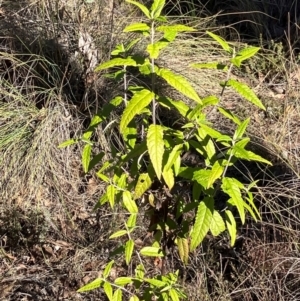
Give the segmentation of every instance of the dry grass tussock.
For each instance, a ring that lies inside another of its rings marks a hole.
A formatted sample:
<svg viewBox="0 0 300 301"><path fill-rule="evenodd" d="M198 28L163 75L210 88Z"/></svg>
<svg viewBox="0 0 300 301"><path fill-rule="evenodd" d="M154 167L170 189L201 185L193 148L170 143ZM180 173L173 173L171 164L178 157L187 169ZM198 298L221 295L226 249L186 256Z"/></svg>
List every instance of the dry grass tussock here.
<svg viewBox="0 0 300 301"><path fill-rule="evenodd" d="M58 150L57 145L65 140L80 134L88 124L91 115L122 88L119 83L114 83L93 72L94 64L108 59L110 51L117 41L126 39L121 33L123 26L139 16L122 2L112 7L112 1L95 1L92 5L82 1L19 1L13 4L4 0L0 13L0 177L0 300L106 300L100 290L85 294L77 294L76 289L97 277L105 264L112 258L118 263L113 272L117 275L128 275L134 267L127 267L111 252L122 245L122 240L114 243L107 238L122 222L122 208L110 213L104 207L93 212L93 208L101 193L103 184L93 175L84 175L81 166L81 146ZM197 252L191 255L189 267L183 268L176 252L170 252L167 261L168 269L180 269L182 284L189 294L189 300L250 300L299 300L300 250L299 246L300 186L300 135L299 69L294 58L267 42L258 41L264 48L254 64L245 66L244 72L234 73L235 77L248 83L258 94L268 109L266 113L261 113L228 90L221 103L243 117L252 116L252 126L249 131L254 140L252 147L274 162L274 166L267 169L255 164L241 163L230 172L246 181L251 177L259 180L256 197L263 219L257 223L249 219L245 226L239 226L239 236L236 247L230 249L227 234L217 238L208 237ZM160 63L188 77L202 97L221 93L218 83L223 77L220 71L194 70L187 65L193 62L222 61L224 57L217 45L208 40L204 33L206 29L215 30L218 20L214 17L199 19L186 15L183 20L199 29L193 37L184 35L171 47L166 49ZM109 150L110 133L99 129L94 138L97 148ZM218 127L230 132L232 127L220 120L215 111L208 116ZM153 262L144 262L148 270L157 273ZM142 233L145 228L133 238L138 242L143 242ZM232 41L238 48L242 46L241 40ZM169 95L178 96L174 91L168 91ZM143 222L143 214L139 218Z"/></svg>

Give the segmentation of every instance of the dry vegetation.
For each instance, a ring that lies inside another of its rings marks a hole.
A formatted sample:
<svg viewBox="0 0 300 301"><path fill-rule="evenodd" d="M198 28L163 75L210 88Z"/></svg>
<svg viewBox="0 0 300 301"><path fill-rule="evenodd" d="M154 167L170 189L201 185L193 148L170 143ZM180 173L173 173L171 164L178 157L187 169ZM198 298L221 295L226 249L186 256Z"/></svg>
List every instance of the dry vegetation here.
<svg viewBox="0 0 300 301"><path fill-rule="evenodd" d="M107 59L112 48L120 40L124 40L121 29L134 18L139 19L139 15L121 1L97 0L90 4L86 1L29 0L25 1L2 1L0 8L0 241L0 300L106 300L100 290L85 294L75 293L78 288L96 277L109 259L115 258L118 264L114 272L119 275L130 273L133 267L127 267L111 252L123 243L110 242L107 237L122 221L121 208L112 214L103 207L92 211L101 194L103 184L93 175L85 175L81 169L81 146L58 149L58 144L81 133L88 125L91 115L118 91L120 86L92 72L96 64ZM233 301L300 300L300 94L299 90L300 74L298 51L297 1L274 0L269 11L265 1L228 1L228 11L213 17L225 1L209 1L205 6L187 1L183 7L175 0L172 6L173 12L182 10L181 21L190 23L199 30L194 37L183 36L174 46L166 50L161 63L188 77L202 96L219 92L218 81L220 74L211 71L195 72L188 68L189 62L196 62L223 59L219 48L205 37L205 29L216 30L231 38L238 48L246 40L245 31L252 34L251 41L262 46L261 54L241 72L234 75L250 84L267 107L266 114L254 109L228 92L222 100L226 106L241 116L252 116L252 124L249 133L253 138L253 148L273 161L273 167L265 169L257 165L240 163L232 172L245 179L251 177L260 181L256 196L263 219L257 223L249 219L244 228L240 227L239 237L235 248L230 248L227 235L207 238L198 252L191 255L189 267L183 268L175 251L168 256L168 269L180 269L183 286L189 294L189 300ZM99 129L94 142L109 155L108 142L111 136ZM227 132L232 129L212 113L210 119ZM260 11L264 13L246 14L248 22L241 23L241 12ZM271 32L270 20L276 21L277 32ZM147 262L148 269L157 272L153 263ZM134 238L142 243L143 236ZM267 13L273 18L264 18ZM232 23L240 24L233 28Z"/></svg>

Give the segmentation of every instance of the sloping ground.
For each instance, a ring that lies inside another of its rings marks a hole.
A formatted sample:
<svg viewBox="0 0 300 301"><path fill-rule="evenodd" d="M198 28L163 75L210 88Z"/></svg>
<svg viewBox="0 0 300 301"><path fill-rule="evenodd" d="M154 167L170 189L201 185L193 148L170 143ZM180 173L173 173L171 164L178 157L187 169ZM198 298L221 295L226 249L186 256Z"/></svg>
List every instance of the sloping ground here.
<svg viewBox="0 0 300 301"><path fill-rule="evenodd" d="M58 150L57 145L68 138L78 135L88 124L91 115L118 91L120 86L107 81L101 76L93 73L93 63L107 60L111 47L122 37L121 30L133 17L124 4L112 7L110 2L97 1L91 5L77 1L60 1L55 5L50 1L20 1L18 6L8 1L3 4L0 19L1 44L0 57L1 98L0 103L0 180L0 300L106 300L100 289L84 294L75 293L77 289L97 277L106 263L113 258L117 264L111 276L128 275L133 267L128 267L110 252L123 243L108 240L109 235L122 223L122 211L119 207L113 214L104 207L93 212L93 207L101 195L102 183L93 175L85 175L81 168L81 146ZM285 80L279 80L286 91L273 92L278 82L276 75L268 76L257 66L251 70L255 76L235 73L235 77L248 83L255 89L268 109L267 113L260 112L230 91L222 98L222 104L243 117L251 115L252 125L249 132L255 139L252 147L275 162L273 167L266 169L254 164L241 163L233 173L242 174L245 179L251 176L260 181L256 197L264 220L257 223L249 219L245 226L239 226L239 237L235 248L230 248L227 235L216 238L208 237L199 250L191 255L189 267L183 267L176 252L171 252L167 261L168 270L180 269L182 285L189 294L188 300L298 300L300 296L299 285L300 259L299 238L300 194L300 162L299 158L300 142L300 109L298 88L297 67L290 68ZM189 78L201 96L220 93L218 82L224 78L220 72L194 70L188 67L189 63L224 59L223 55L214 43L208 42L204 34L205 28L209 26L211 19L193 22L199 30L199 37L184 36L172 47L165 51L163 59L159 62ZM232 126L222 121L213 111L210 116L211 121L226 131L232 131ZM106 137L100 128L95 138L98 148L107 148ZM157 273L154 262L144 262L150 272ZM144 237L138 235L134 238L137 244L143 242ZM147 220L140 216L141 221L147 225ZM175 91L167 91L171 95L176 96Z"/></svg>

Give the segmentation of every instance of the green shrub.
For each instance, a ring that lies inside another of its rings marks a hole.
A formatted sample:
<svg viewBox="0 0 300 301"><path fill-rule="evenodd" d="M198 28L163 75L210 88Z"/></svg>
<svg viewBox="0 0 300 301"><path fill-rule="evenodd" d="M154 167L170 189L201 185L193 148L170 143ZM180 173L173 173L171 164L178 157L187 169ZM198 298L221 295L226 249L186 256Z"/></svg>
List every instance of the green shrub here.
<svg viewBox="0 0 300 301"><path fill-rule="evenodd" d="M193 28L183 25L168 25L167 20L161 13L165 4L165 0L154 0L150 9L137 1L126 0L141 9L147 21L132 24L126 27L123 31L140 34L140 38L134 40L128 45L118 45L112 53L113 58L97 67L96 71L111 69L110 77L124 80L124 95L113 98L99 113L94 116L89 127L81 138L68 140L60 146L64 147L78 142L83 142L82 163L86 174L98 164L102 164L96 175L107 184L105 193L101 197L97 207L109 203L112 210L118 203L126 210L129 216L123 228L112 234L110 238L128 237L124 247L125 263L130 265L134 251L138 254L140 261L135 270L135 274L117 278L111 282L109 277L114 261L107 264L102 276L78 290L80 292L102 287L109 300L121 300L124 292L131 296L130 300L174 300L185 299L186 295L178 285L179 272L165 273L164 258L170 244L176 245L182 262L188 264L189 253L199 246L209 231L216 237L226 229L230 236L231 246L235 243L237 232L237 224L232 210L235 208L243 225L248 211L255 220L260 218L251 190L257 183L242 184L237 178L228 176L228 168L234 165L237 160L257 161L269 164L271 163L245 148L250 140L245 134L250 118L242 121L232 112L221 107L218 96L211 96L201 99L192 86L185 78L167 69L158 67L156 62L162 50L170 44L180 32L193 32ZM232 68L241 66L242 62L251 57L260 49L256 47L247 47L237 53L226 41L211 32L206 33L219 44L228 55L228 61L223 64L212 62L204 64L192 64L196 68L216 68L224 71L221 96L226 88L231 88L259 108L265 109L261 102L248 86L230 78ZM120 119L118 129L124 143L123 151L119 151L112 147L113 158L107 160L104 151L93 156L93 134L96 127L103 125L111 113L124 106ZM155 232L153 244L137 250L132 234L140 227L136 219L141 210L140 199L149 203L151 224L150 230ZM232 137L217 130L208 122L205 111L208 106L215 107L224 117L229 119L237 126ZM182 101L169 98L156 91L158 80L163 80L179 92L193 101L196 105L190 106ZM166 126L158 117L158 106L175 111L181 116L183 126L178 129ZM147 276L142 256L158 258L161 266L161 276ZM151 87L130 85L128 67L137 69L142 76L150 77ZM203 159L201 166L187 166L183 159L187 152L195 152ZM148 40L145 50L146 56L128 55L133 47L144 39ZM182 180L186 181L191 189L191 200L184 198L180 190ZM227 198L223 205L217 204L217 195L220 191ZM220 150L215 144L221 145Z"/></svg>

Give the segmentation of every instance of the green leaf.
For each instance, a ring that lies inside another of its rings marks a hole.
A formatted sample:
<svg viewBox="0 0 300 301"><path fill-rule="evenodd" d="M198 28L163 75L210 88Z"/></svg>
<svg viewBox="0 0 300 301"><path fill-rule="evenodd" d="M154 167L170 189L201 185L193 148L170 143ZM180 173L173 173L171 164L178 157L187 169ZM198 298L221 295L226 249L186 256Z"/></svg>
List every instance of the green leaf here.
<svg viewBox="0 0 300 301"><path fill-rule="evenodd" d="M114 283L119 286L124 286L128 284L132 283L132 278L130 277L117 277L119 278L115 279Z"/></svg>
<svg viewBox="0 0 300 301"><path fill-rule="evenodd" d="M122 291L121 289L117 289L114 293L112 301L122 301Z"/></svg>
<svg viewBox="0 0 300 301"><path fill-rule="evenodd" d="M162 173L163 178L169 189L170 190L172 189L175 183L175 179L174 177L173 170L171 169L166 170L164 169Z"/></svg>
<svg viewBox="0 0 300 301"><path fill-rule="evenodd" d="M77 290L77 292L84 292L96 289L100 287L103 283L104 282L102 278L98 278L84 286Z"/></svg>
<svg viewBox="0 0 300 301"><path fill-rule="evenodd" d="M165 0L154 0L152 5L151 8L151 17L154 19L158 18L160 15L165 4Z"/></svg>
<svg viewBox="0 0 300 301"><path fill-rule="evenodd" d="M210 188L214 183L216 180L220 178L224 170L224 167L219 163L221 162L217 161L213 164L213 166L211 170L207 183L207 185L206 189Z"/></svg>
<svg viewBox="0 0 300 301"><path fill-rule="evenodd" d="M220 44L221 47L226 51L230 53L232 53L232 49L229 45L224 39L217 35L211 32L207 31L206 32L207 34Z"/></svg>
<svg viewBox="0 0 300 301"><path fill-rule="evenodd" d="M144 281L150 284L155 287L159 287L158 288L166 286L166 283L163 281L153 278L145 278Z"/></svg>
<svg viewBox="0 0 300 301"><path fill-rule="evenodd" d="M181 164L181 158L182 157L178 156L174 163L174 170L175 176L178 176L180 170Z"/></svg>
<svg viewBox="0 0 300 301"><path fill-rule="evenodd" d="M239 51L233 59L231 59L231 61L235 66L240 67L241 63L249 58L253 57L260 49L259 47L255 47L252 46L245 48Z"/></svg>
<svg viewBox="0 0 300 301"><path fill-rule="evenodd" d="M207 197L200 202L198 208L194 225L190 235L191 237L191 241L190 250L192 251L196 249L203 240L208 232L210 228L211 221L214 209L214 202L213 198Z"/></svg>
<svg viewBox="0 0 300 301"><path fill-rule="evenodd" d="M142 264L139 264L136 268L135 270L135 274L137 278L142 279L143 279L145 274L145 270Z"/></svg>
<svg viewBox="0 0 300 301"><path fill-rule="evenodd" d="M124 191L123 194L123 203L125 207L128 211L130 213L138 213L138 208L134 200L132 199L131 194L129 191Z"/></svg>
<svg viewBox="0 0 300 301"><path fill-rule="evenodd" d="M135 145L137 137L137 129L136 124L133 119L131 121L125 129L123 135L125 141L131 150L132 149L133 149Z"/></svg>
<svg viewBox="0 0 300 301"><path fill-rule="evenodd" d="M175 74L171 71L167 69L161 68L157 73L157 75L161 77L165 80L166 80L168 84L184 95L197 102L201 104L202 102L197 93L191 85L183 76L176 74Z"/></svg>
<svg viewBox="0 0 300 301"><path fill-rule="evenodd" d="M113 185L109 185L107 188L107 195L111 208L114 208L115 200L116 190L114 186Z"/></svg>
<svg viewBox="0 0 300 301"><path fill-rule="evenodd" d="M104 152L100 152L99 154L95 155L91 161L90 161L88 169L91 170L100 162L101 162L101 161L105 154Z"/></svg>
<svg viewBox="0 0 300 301"><path fill-rule="evenodd" d="M161 249L157 247L145 247L140 250L140 254L144 256L155 257L163 257L164 255Z"/></svg>
<svg viewBox="0 0 300 301"><path fill-rule="evenodd" d="M225 84L230 87L231 87L247 100L255 105L260 108L264 110L266 110L266 109L254 92L245 84L243 84L235 80L231 79Z"/></svg>
<svg viewBox="0 0 300 301"><path fill-rule="evenodd" d="M132 0L126 0L126 2L130 3L138 7L139 9L140 7L140 9L148 19L151 19L150 13L147 7L140 3Z"/></svg>
<svg viewBox="0 0 300 301"><path fill-rule="evenodd" d="M231 198L227 201L231 204L236 206L238 210L242 223L243 225L245 222L245 217L244 202L242 197L241 190L240 189L244 186L239 181L233 178L224 177L222 180L222 185L221 187L224 193L226 193Z"/></svg>
<svg viewBox="0 0 300 301"><path fill-rule="evenodd" d="M134 117L142 112L143 109L148 106L154 97L154 93L146 89L143 89L143 90L135 92L132 98L125 109L121 118L120 126L120 130L122 134L123 134L127 126Z"/></svg>
<svg viewBox="0 0 300 301"><path fill-rule="evenodd" d="M109 282L105 282L103 286L104 291L106 295L109 300L110 301L114 300L113 299L113 290L111 284Z"/></svg>
<svg viewBox="0 0 300 301"><path fill-rule="evenodd" d="M148 173L141 173L139 177L136 185L134 195L134 199L138 199L138 198L142 197L142 196L150 187L152 183L152 181Z"/></svg>
<svg viewBox="0 0 300 301"><path fill-rule="evenodd" d="M71 139L67 140L63 142L60 144L59 144L58 148L63 148L74 144L78 142L78 139Z"/></svg>
<svg viewBox="0 0 300 301"><path fill-rule="evenodd" d="M137 214L131 214L128 219L126 223L126 224L128 228L132 228L136 226Z"/></svg>
<svg viewBox="0 0 300 301"><path fill-rule="evenodd" d="M114 263L114 260L113 260L109 262L106 266L103 273L103 277L106 278L109 276L111 269Z"/></svg>
<svg viewBox="0 0 300 301"><path fill-rule="evenodd" d="M241 122L237 116L230 111L221 107L218 107L219 112L224 116L228 118L238 125L242 124L241 123Z"/></svg>
<svg viewBox="0 0 300 301"><path fill-rule="evenodd" d="M227 71L228 69L229 68L225 65L217 62L213 62L209 63L197 63L191 64L191 67L202 69L211 69L222 70Z"/></svg>
<svg viewBox="0 0 300 301"><path fill-rule="evenodd" d="M168 159L166 165L164 166L164 170L167 171L172 168L177 159L180 155L183 148L183 144L178 144L177 146L176 144L170 153L168 157Z"/></svg>
<svg viewBox="0 0 300 301"><path fill-rule="evenodd" d="M137 61L130 57L126 58L114 58L108 61L103 63L96 68L95 70L96 72L99 71L110 68L120 66L137 66Z"/></svg>
<svg viewBox="0 0 300 301"><path fill-rule="evenodd" d="M237 140L242 138L245 132L250 121L250 118L248 118L242 122L238 127L235 132L233 138L233 140Z"/></svg>
<svg viewBox="0 0 300 301"><path fill-rule="evenodd" d="M189 244L188 239L179 237L177 237L177 245L180 258L182 262L186 265L188 264L189 252Z"/></svg>
<svg viewBox="0 0 300 301"><path fill-rule="evenodd" d="M140 144L136 144L134 147L134 149L130 150L129 153L128 153L122 157L122 162L128 162L133 159L140 157L141 155L147 151L147 146L145 141L144 141Z"/></svg>
<svg viewBox="0 0 300 301"><path fill-rule="evenodd" d="M270 165L272 165L273 164L269 161L254 153L236 145L235 145L233 149L234 151L233 153L235 157L246 160L251 161L255 161L264 163Z"/></svg>
<svg viewBox="0 0 300 301"><path fill-rule="evenodd" d="M142 31L142 32L144 31L149 32L150 28L148 24L144 23L133 23L135 24L131 24L125 27L126 28L122 31L125 32L131 32Z"/></svg>
<svg viewBox="0 0 300 301"><path fill-rule="evenodd" d="M85 139L89 140L92 134L98 125L104 120L108 118L113 110L117 107L123 102L123 98L120 96L116 96L118 97L113 98L108 104L104 105L103 109L96 113L98 114L94 115L88 128L86 132L84 133L82 138Z"/></svg>
<svg viewBox="0 0 300 301"><path fill-rule="evenodd" d="M173 301L180 301L179 296L177 292L174 288L172 288L169 290L169 294L172 300Z"/></svg>
<svg viewBox="0 0 300 301"><path fill-rule="evenodd" d="M140 301L140 299L135 295L134 295L130 297L129 301Z"/></svg>
<svg viewBox="0 0 300 301"><path fill-rule="evenodd" d="M217 236L221 233L226 229L224 221L220 214L217 210L214 210L210 226L210 230L213 236Z"/></svg>
<svg viewBox="0 0 300 301"><path fill-rule="evenodd" d="M148 151L150 158L152 164L158 178L159 179L161 178L162 168L162 164L164 152L163 130L162 126L158 125L151 124L148 130L147 137L147 145Z"/></svg>
<svg viewBox="0 0 300 301"><path fill-rule="evenodd" d="M177 110L183 117L186 117L187 113L189 110L189 106L188 106L182 101L175 101L169 98L165 97L159 97L157 101L163 105L169 108L169 109L173 108Z"/></svg>
<svg viewBox="0 0 300 301"><path fill-rule="evenodd" d="M208 181L211 176L211 170L205 169L201 169L199 170L194 172L193 179L195 181L196 181L204 188L208 187Z"/></svg>
<svg viewBox="0 0 300 301"><path fill-rule="evenodd" d="M125 230L120 230L112 234L109 238L110 239L118 238L119 237L123 236L127 234L127 231Z"/></svg>
<svg viewBox="0 0 300 301"><path fill-rule="evenodd" d="M147 47L147 52L148 52L151 59L157 59L159 55L160 51L161 50L166 47L168 46L169 42L167 41L159 41L153 44L149 44Z"/></svg>
<svg viewBox="0 0 300 301"><path fill-rule="evenodd" d="M125 247L125 261L128 266L131 260L132 255L134 248L134 241L131 239L127 241Z"/></svg>
<svg viewBox="0 0 300 301"><path fill-rule="evenodd" d="M205 133L211 137L217 139L222 136L222 134L216 130L212 128L205 124L201 124L201 129L204 130Z"/></svg>
<svg viewBox="0 0 300 301"><path fill-rule="evenodd" d="M84 172L87 173L89 170L89 166L91 159L91 151L92 149L90 144L86 144L84 147L82 154L82 164Z"/></svg>
<svg viewBox="0 0 300 301"><path fill-rule="evenodd" d="M226 210L225 212L226 218L226 225L231 238L231 246L233 247L235 243L236 239L237 231L236 222L232 213L230 210Z"/></svg>
<svg viewBox="0 0 300 301"><path fill-rule="evenodd" d="M176 24L174 25L163 25L156 28L157 31L168 32L190 32L195 31L197 30L192 27L180 24Z"/></svg>

